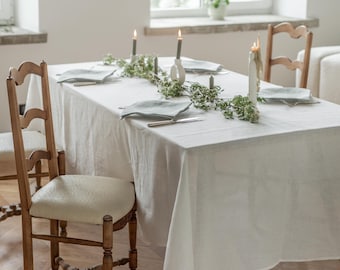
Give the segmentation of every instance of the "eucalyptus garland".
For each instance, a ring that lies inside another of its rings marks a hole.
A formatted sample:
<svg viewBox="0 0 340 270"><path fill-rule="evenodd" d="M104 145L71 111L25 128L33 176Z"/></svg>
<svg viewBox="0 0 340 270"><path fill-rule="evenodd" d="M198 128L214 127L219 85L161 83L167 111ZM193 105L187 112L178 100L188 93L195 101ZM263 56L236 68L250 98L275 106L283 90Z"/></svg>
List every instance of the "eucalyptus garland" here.
<svg viewBox="0 0 340 270"><path fill-rule="evenodd" d="M158 92L160 93L166 98L178 97L186 95L187 90L187 86L183 85L185 84L180 84L178 80L172 80L167 76L162 77L162 79L161 80L158 76L158 81L157 79L156 84L158 88Z"/></svg>
<svg viewBox="0 0 340 270"><path fill-rule="evenodd" d="M146 79L157 86L158 92L166 98L185 96L189 97L194 107L205 111L214 110L221 111L226 119L233 119L235 113L240 120L244 120L253 123L257 123L259 119L259 112L254 104L249 99L247 96L236 95L231 99L226 100L219 97L223 89L219 86L215 86L211 88L207 87L196 82L186 82L185 84L181 84L176 80L171 80L166 72L158 68L158 74L154 74L154 64L155 56L139 55L132 62L124 59L116 59L111 54L107 54L103 59L103 63L107 65L115 64L122 69L121 77L136 77ZM263 99L258 98L258 102L263 102Z"/></svg>
<svg viewBox="0 0 340 270"><path fill-rule="evenodd" d="M195 82L196 83L192 83L189 89L189 95L194 106L195 107L203 110L206 111L217 108L217 105L220 100L219 96L222 91L223 91L220 86L215 86L211 88L205 86Z"/></svg>

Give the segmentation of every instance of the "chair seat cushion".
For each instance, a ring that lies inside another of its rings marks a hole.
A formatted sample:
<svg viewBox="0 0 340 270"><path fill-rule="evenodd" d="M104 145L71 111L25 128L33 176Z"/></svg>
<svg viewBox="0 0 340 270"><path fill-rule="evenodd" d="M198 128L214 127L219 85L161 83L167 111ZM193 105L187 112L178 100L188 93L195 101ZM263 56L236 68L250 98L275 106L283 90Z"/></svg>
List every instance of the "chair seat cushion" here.
<svg viewBox="0 0 340 270"><path fill-rule="evenodd" d="M46 149L46 144L44 135L37 131L34 131L26 130L24 131L23 132L23 137L25 148L26 154L29 155L32 151L40 149ZM6 132L4 133L0 133L0 162L3 161L11 161L15 162L14 149L12 134L11 132Z"/></svg>
<svg viewBox="0 0 340 270"><path fill-rule="evenodd" d="M116 178L97 176L69 175L64 175L57 177L48 183L34 194L32 198L32 204L30 210L31 215L37 217L94 224L102 224L103 216L108 215L112 216L114 223L123 217L133 208L135 201L134 185L129 181Z"/></svg>

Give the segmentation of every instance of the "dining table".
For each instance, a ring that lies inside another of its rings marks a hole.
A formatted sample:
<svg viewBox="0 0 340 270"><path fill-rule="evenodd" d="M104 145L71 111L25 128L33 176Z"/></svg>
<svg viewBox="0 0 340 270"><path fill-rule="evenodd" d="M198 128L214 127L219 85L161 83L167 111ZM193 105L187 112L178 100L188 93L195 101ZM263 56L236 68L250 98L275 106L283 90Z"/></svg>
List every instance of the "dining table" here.
<svg viewBox="0 0 340 270"><path fill-rule="evenodd" d="M181 118L200 117L201 121L149 127L149 123L160 119L136 115L132 115L122 118L123 109L137 102L152 100L165 100L156 85L143 78L119 76L120 69L114 65L105 65L100 61L49 65L48 69L55 137L57 143L65 149L67 173L112 176L134 181L138 208L139 236L153 247L165 247L164 270L204 270L208 269L249 270L270 269L282 261L304 261L340 258L340 106L318 98L311 104L289 104L281 102L258 102L259 120L255 123L238 119L228 119L218 110L203 111L192 106L181 114ZM224 69L216 72L186 72L185 83L197 82L207 86L213 73L214 83L223 89L221 97L228 100L236 95L246 96L248 92L248 76L229 70ZM61 75L66 71L75 69L102 70L112 70L114 74L101 83L80 86L71 82L58 82ZM38 79L34 76L30 79L26 107L40 106L41 101ZM159 57L159 67L167 71L174 59L170 57ZM187 95L170 99L174 102L189 101ZM280 86L261 81L261 88ZM31 128L39 128L39 123L33 123Z"/></svg>

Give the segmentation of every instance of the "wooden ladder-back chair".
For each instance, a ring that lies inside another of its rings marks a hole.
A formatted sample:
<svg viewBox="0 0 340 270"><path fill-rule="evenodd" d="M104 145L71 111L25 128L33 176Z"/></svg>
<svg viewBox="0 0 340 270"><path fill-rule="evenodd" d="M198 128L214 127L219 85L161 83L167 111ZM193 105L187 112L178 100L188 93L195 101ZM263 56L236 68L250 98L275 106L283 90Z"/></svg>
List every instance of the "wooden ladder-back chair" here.
<svg viewBox="0 0 340 270"><path fill-rule="evenodd" d="M282 65L286 67L290 70L294 70L299 69L301 72L301 76L300 83L299 87L306 88L307 84L309 66L310 58L310 53L312 44L313 34L306 26L302 25L298 26L295 29L292 24L287 22L283 22L274 26L270 24L268 26L268 34L266 56L264 79L265 81L270 82L271 80L271 70L273 65ZM305 52L304 57L302 61L294 60L292 61L289 57L285 56L281 56L275 57L272 56L274 35L278 34L281 33L287 33L290 37L294 39L305 38Z"/></svg>
<svg viewBox="0 0 340 270"><path fill-rule="evenodd" d="M0 181L14 180L18 179L15 162L15 158L12 132L4 132L0 134ZM30 121L31 113L26 112L21 118L20 126L23 130L22 135L25 147L25 151L27 156L35 150L41 149L45 149L46 146L45 137L41 132L27 129ZM29 174L29 178L33 178L36 180L35 192L41 187L42 183L41 181L43 177L48 177L49 175L47 171L42 166L41 161L38 161L34 166ZM11 203L13 204L0 206L0 222L12 216L21 215L21 210L20 203ZM65 170L65 155L63 150L58 150L58 160L60 172L62 174Z"/></svg>
<svg viewBox="0 0 340 270"><path fill-rule="evenodd" d="M60 267L66 270L77 269L66 264L59 254L59 243L93 246L102 247L103 251L103 261L96 266L85 268L96 270L110 270L115 266L129 263L130 269L136 269L137 265L136 234L137 229L135 192L133 183L127 180L109 177L74 175L61 175L58 170L57 153L54 138L47 69L47 65L44 61L39 65L29 62L23 62L18 69L11 68L7 81L7 86L13 138L22 212L23 254L24 265L23 270L33 270L33 249L32 245L33 239L47 240L51 242L51 269L56 270ZM26 159L24 146L16 93L18 85L21 85L28 74L33 74L41 76L43 109L32 109L30 120L34 118L40 118L44 121L46 141L46 151L41 150L35 151ZM103 240L95 241L86 239L72 238L63 233L59 234L58 229L59 224L66 221L68 223L72 222L92 224L102 224ZM42 159L47 159L50 180L31 196L29 188L28 172L32 166ZM129 224L130 249L128 257L114 262L112 258L113 232L121 229ZM50 220L50 234L43 234L32 230L32 221L35 217Z"/></svg>

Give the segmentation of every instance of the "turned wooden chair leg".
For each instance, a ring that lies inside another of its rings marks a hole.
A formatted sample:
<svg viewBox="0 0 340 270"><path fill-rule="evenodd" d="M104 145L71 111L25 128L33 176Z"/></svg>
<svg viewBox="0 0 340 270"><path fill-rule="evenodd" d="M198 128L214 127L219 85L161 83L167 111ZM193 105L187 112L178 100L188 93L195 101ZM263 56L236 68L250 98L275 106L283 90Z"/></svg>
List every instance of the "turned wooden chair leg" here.
<svg viewBox="0 0 340 270"><path fill-rule="evenodd" d="M41 161L38 161L35 166L35 172L38 176L36 178L36 187L35 189L36 191L40 189L41 187L41 175L40 177L42 170L42 168Z"/></svg>
<svg viewBox="0 0 340 270"><path fill-rule="evenodd" d="M67 225L67 221L60 221L60 236L65 237L67 237L67 228L66 230Z"/></svg>
<svg viewBox="0 0 340 270"><path fill-rule="evenodd" d="M137 233L137 224L136 213L134 212L132 217L130 221L129 222L129 238L130 242L129 261L129 266L131 270L135 270L137 267L137 251L136 247Z"/></svg>
<svg viewBox="0 0 340 270"><path fill-rule="evenodd" d="M102 270L112 270L113 264L112 252L113 242L113 230L112 217L108 215L105 215L103 219L103 247L104 251L103 260Z"/></svg>
<svg viewBox="0 0 340 270"><path fill-rule="evenodd" d="M23 260L24 268L22 269L29 270L34 270L33 267L33 241L31 237L32 233L32 220L28 213L26 212L25 211L22 215L22 230L23 238L22 236L23 248Z"/></svg>
<svg viewBox="0 0 340 270"><path fill-rule="evenodd" d="M65 155L65 152L63 151L59 151L58 154L58 164L59 174L61 175L65 175L66 173Z"/></svg>
<svg viewBox="0 0 340 270"><path fill-rule="evenodd" d="M51 241L50 245L51 245L50 251L51 261L51 266L52 270L58 270L59 266L57 262L56 263L56 258L60 257L59 256L59 243L54 241ZM56 220L50 220L50 231L51 235L59 236L59 222Z"/></svg>

